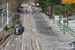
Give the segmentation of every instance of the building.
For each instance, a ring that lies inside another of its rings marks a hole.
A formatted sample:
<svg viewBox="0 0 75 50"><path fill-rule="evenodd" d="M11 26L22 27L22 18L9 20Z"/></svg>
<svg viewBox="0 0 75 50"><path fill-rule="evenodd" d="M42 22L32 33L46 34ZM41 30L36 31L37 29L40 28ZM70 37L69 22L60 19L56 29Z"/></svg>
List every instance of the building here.
<svg viewBox="0 0 75 50"><path fill-rule="evenodd" d="M70 4L75 3L75 0L61 0L62 4L69 3Z"/></svg>

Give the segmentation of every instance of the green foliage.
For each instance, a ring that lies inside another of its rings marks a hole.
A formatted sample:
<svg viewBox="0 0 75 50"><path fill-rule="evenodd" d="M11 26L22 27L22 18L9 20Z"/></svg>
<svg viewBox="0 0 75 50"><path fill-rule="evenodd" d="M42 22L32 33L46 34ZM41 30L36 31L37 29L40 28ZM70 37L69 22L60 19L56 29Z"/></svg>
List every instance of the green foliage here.
<svg viewBox="0 0 75 50"><path fill-rule="evenodd" d="M75 7L75 3L72 3L71 5L74 9Z"/></svg>
<svg viewBox="0 0 75 50"><path fill-rule="evenodd" d="M63 20L63 23L66 23L67 21L68 20Z"/></svg>
<svg viewBox="0 0 75 50"><path fill-rule="evenodd" d="M72 12L73 10L71 5L70 4L66 4L66 6L67 10L66 8L67 12Z"/></svg>
<svg viewBox="0 0 75 50"><path fill-rule="evenodd" d="M55 5L55 14L60 14L60 10L62 14L63 13L66 11L64 9L66 8L60 5ZM52 8L52 12L54 12L54 5Z"/></svg>
<svg viewBox="0 0 75 50"><path fill-rule="evenodd" d="M55 4L58 5L60 5L61 1L62 0L55 0Z"/></svg>
<svg viewBox="0 0 75 50"><path fill-rule="evenodd" d="M65 6L61 6L61 4L60 6L61 0L38 0L38 2L43 10L45 14L46 12L47 14L48 6L51 6L52 12L50 13L53 13L54 11L54 4L55 2L55 14L65 13ZM72 9L72 6L69 4L66 4L66 13L74 11Z"/></svg>
<svg viewBox="0 0 75 50"><path fill-rule="evenodd" d="M55 5L55 14L65 13L65 6L57 5ZM66 12L69 13L67 12L72 12L72 8L71 5L67 4L66 5ZM54 5L52 8L52 12L54 12Z"/></svg>
<svg viewBox="0 0 75 50"><path fill-rule="evenodd" d="M8 31L12 32L13 30L13 28L11 28L6 31Z"/></svg>

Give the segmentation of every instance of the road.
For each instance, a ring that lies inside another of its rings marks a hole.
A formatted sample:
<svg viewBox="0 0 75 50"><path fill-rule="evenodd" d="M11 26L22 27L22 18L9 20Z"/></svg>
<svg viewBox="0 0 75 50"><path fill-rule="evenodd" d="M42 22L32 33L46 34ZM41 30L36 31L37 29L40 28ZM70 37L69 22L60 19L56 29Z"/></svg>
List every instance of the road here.
<svg viewBox="0 0 75 50"><path fill-rule="evenodd" d="M37 32L38 30L39 41L42 47L42 50L69 50L69 45L66 44L68 43L65 43L61 37L55 32L54 32L53 28L52 30L48 22L46 22L48 21L44 19L43 15L41 15L42 10L39 8L37 10L36 8L36 13L33 13L33 16L36 22Z"/></svg>
<svg viewBox="0 0 75 50"><path fill-rule="evenodd" d="M36 32L35 24L35 20L34 22L33 17L30 12L29 6L27 5L28 6L24 6L22 9L19 20L20 22L21 24L22 22L23 30L24 30L22 34L20 35L14 35L13 33L10 39L6 45L2 50L39 50L40 49L37 37L35 36L37 36L35 32Z"/></svg>
<svg viewBox="0 0 75 50"><path fill-rule="evenodd" d="M67 48L68 45L61 39L63 38L59 38L61 37L55 32L54 31L49 25L42 15L41 14L40 10L42 9L36 9L34 8L33 10L32 8L32 12L34 9L36 10L36 13L33 13L31 16L30 10L28 4L27 6L25 5L24 4L20 15L20 19L19 20L21 21L23 28L24 32L20 35L14 35L14 33L11 37L11 38L6 45L2 50L70 50L68 49Z"/></svg>

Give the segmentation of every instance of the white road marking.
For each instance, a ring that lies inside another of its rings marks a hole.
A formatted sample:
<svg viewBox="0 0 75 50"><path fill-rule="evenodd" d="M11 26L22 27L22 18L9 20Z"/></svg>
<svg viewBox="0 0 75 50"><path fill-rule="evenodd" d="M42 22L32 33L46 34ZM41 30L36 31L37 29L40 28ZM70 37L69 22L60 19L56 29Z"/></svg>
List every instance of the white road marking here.
<svg viewBox="0 0 75 50"><path fill-rule="evenodd" d="M60 43L60 45L64 44L65 43Z"/></svg>
<svg viewBox="0 0 75 50"><path fill-rule="evenodd" d="M56 40L54 43L58 43Z"/></svg>
<svg viewBox="0 0 75 50"><path fill-rule="evenodd" d="M14 44L11 45L14 46Z"/></svg>
<svg viewBox="0 0 75 50"><path fill-rule="evenodd" d="M16 37L15 40L18 40Z"/></svg>
<svg viewBox="0 0 75 50"><path fill-rule="evenodd" d="M25 50L23 49L24 45L23 47L24 41L23 43L24 39L24 32L22 35L22 50ZM24 19L23 18L24 22L25 22L25 20L24 21L25 18L24 16ZM24 24L25 27L25 23Z"/></svg>
<svg viewBox="0 0 75 50"><path fill-rule="evenodd" d="M6 50L6 49L5 48L5 50Z"/></svg>
<svg viewBox="0 0 75 50"><path fill-rule="evenodd" d="M40 49L37 39L36 41L36 45L38 50L40 50Z"/></svg>
<svg viewBox="0 0 75 50"><path fill-rule="evenodd" d="M18 50L18 45L19 47L18 43L19 45L20 36L17 38L15 39L19 42L17 42L16 50Z"/></svg>

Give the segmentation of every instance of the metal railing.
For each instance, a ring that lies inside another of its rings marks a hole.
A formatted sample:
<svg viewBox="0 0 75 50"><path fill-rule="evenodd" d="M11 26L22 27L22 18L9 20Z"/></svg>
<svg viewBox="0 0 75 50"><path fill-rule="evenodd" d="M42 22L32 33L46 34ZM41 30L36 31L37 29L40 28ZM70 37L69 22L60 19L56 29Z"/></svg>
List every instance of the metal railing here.
<svg viewBox="0 0 75 50"><path fill-rule="evenodd" d="M73 36L75 37L75 31L65 25L63 25L63 30L67 31L68 32ZM59 21L57 21L57 25L61 27L61 23L60 25Z"/></svg>

